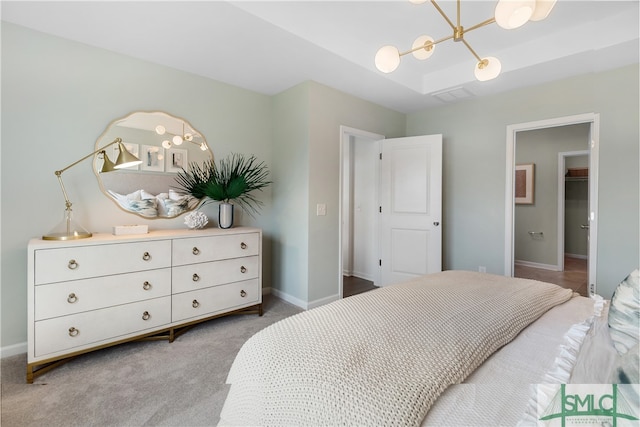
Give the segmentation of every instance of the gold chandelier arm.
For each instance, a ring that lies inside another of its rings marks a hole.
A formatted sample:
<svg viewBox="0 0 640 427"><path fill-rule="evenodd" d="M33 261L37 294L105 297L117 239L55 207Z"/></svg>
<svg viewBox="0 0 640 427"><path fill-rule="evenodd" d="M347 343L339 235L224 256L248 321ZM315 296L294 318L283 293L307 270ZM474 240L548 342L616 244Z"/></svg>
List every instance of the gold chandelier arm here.
<svg viewBox="0 0 640 427"><path fill-rule="evenodd" d="M468 49L472 54L478 61L478 62L482 62L482 60L471 47L466 40L462 39L461 40Z"/></svg>
<svg viewBox="0 0 640 427"><path fill-rule="evenodd" d="M455 32L456 27L457 28L447 16L444 12L436 2L435 0L431 0L431 2L433 5L447 22ZM460 0L458 0L458 5L460 4Z"/></svg>
<svg viewBox="0 0 640 427"><path fill-rule="evenodd" d="M63 172L76 165L86 159L104 150L108 147L116 143L122 142L122 139L118 137L108 144L80 159L60 170L54 172L57 176L61 175Z"/></svg>
<svg viewBox="0 0 640 427"><path fill-rule="evenodd" d="M491 18L482 22L471 27L465 29L465 33L491 24L495 22L495 18Z"/></svg>
<svg viewBox="0 0 640 427"><path fill-rule="evenodd" d="M400 52L398 56L403 56L414 52L419 50L424 49L424 44L423 46L419 46L417 47L404 52ZM454 34L447 36L437 40L431 43L432 46L451 39L454 38Z"/></svg>

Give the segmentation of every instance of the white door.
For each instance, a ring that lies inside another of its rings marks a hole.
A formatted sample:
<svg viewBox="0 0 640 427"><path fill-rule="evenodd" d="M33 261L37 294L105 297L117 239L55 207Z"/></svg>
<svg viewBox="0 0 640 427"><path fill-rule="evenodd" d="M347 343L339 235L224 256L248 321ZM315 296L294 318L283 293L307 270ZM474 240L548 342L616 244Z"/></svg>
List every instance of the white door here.
<svg viewBox="0 0 640 427"><path fill-rule="evenodd" d="M441 187L442 179L442 135L427 135L414 137L387 139L382 141L382 151L380 169L380 278L380 285L384 286L422 275L442 271L442 261Z"/></svg>

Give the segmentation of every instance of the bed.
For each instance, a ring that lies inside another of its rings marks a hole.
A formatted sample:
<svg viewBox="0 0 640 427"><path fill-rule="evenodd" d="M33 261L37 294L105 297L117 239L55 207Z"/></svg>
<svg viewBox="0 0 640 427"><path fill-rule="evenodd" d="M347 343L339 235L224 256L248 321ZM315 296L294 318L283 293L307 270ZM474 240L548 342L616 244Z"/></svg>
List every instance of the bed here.
<svg viewBox="0 0 640 427"><path fill-rule="evenodd" d="M267 327L248 340L237 355L227 379L230 389L221 414L220 425L396 425L400 426L459 425L535 425L541 414L554 398L560 383L617 383L620 376L637 383L638 275L637 269L620 284L628 291L616 291L611 311L602 297L585 298L552 284L525 279L462 271L441 272L347 298L298 314ZM610 335L610 311L616 313L622 335ZM632 386L625 394L632 402L637 400L638 386ZM637 405L626 411L638 414ZM624 340L623 348L615 347Z"/></svg>

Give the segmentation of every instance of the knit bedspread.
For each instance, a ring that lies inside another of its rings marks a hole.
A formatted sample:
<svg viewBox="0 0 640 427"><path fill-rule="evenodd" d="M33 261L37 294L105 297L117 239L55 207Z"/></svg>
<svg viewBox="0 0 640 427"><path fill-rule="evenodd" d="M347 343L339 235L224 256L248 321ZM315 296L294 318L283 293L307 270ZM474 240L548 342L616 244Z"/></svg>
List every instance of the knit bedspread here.
<svg viewBox="0 0 640 427"><path fill-rule="evenodd" d="M516 337L519 332L551 308L570 299L573 291L547 283L472 272L449 271L424 276L417 279L350 297L289 317L262 330L247 341L238 353L226 381L231 387L221 413L220 425L336 425L419 426L437 397L450 385L460 383L493 353Z"/></svg>

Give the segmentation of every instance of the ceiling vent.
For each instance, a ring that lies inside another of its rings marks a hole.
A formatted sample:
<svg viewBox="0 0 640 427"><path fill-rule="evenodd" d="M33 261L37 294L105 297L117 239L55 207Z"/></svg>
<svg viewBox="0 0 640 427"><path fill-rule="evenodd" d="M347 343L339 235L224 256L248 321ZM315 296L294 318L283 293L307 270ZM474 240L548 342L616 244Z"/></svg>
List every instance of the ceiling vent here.
<svg viewBox="0 0 640 427"><path fill-rule="evenodd" d="M472 93L462 87L454 87L456 88L449 89L431 94L432 96L445 103L455 102L456 101L474 96Z"/></svg>

